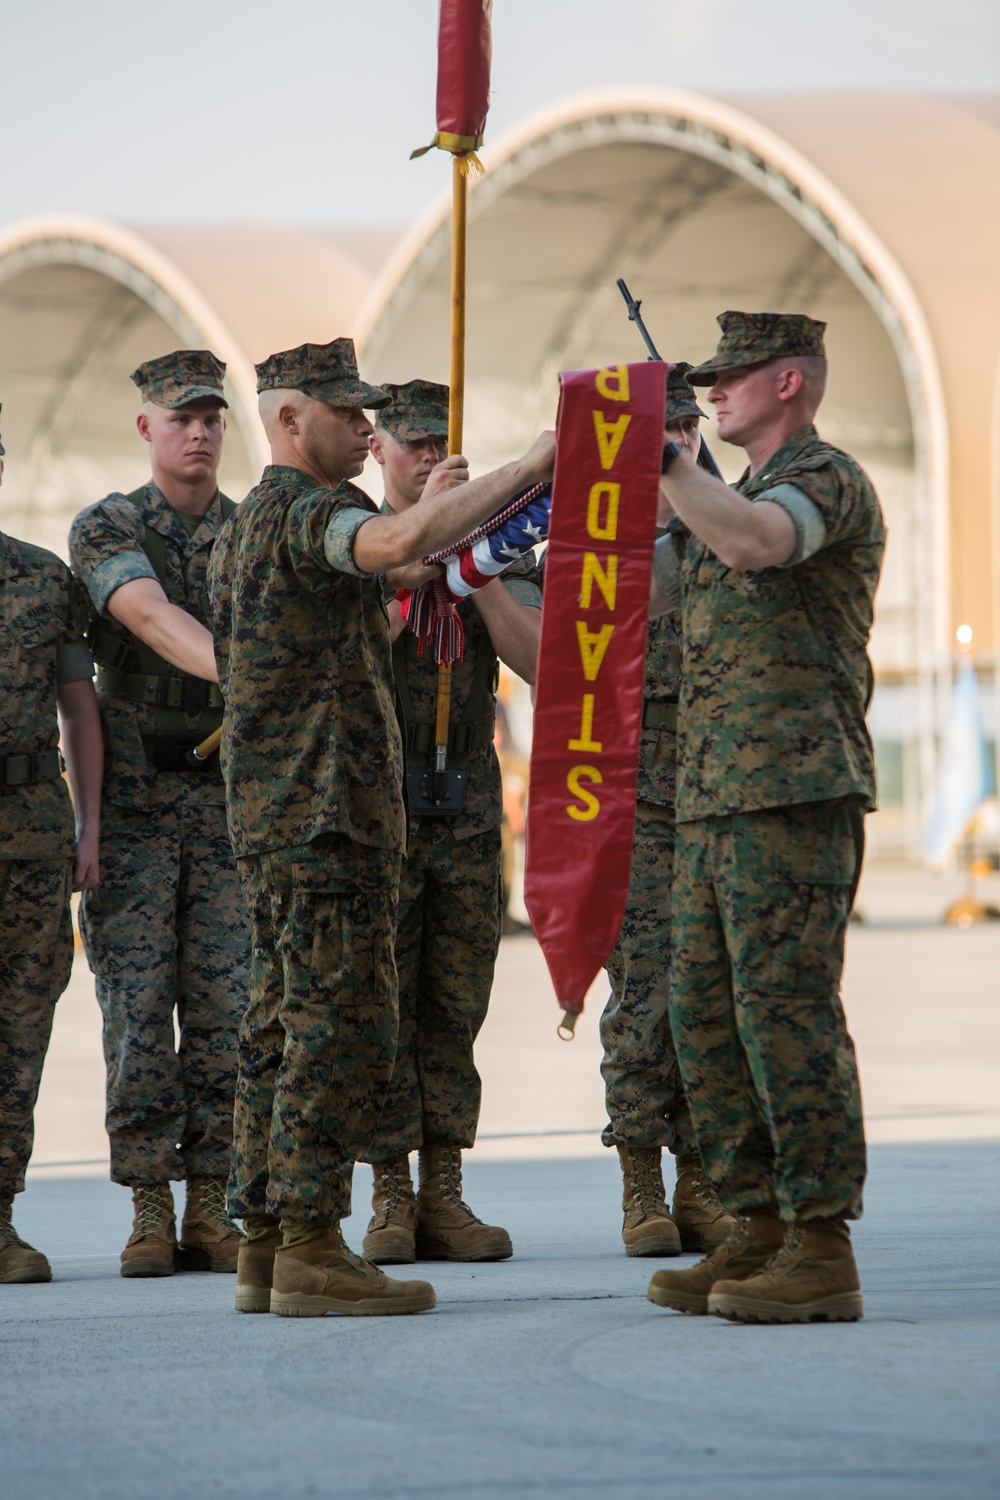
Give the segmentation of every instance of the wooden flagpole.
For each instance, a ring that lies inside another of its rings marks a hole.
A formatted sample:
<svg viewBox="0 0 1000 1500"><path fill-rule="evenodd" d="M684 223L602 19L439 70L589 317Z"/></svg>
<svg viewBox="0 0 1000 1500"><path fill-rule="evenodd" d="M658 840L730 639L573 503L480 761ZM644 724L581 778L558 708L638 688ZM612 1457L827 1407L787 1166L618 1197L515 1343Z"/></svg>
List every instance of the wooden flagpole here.
<svg viewBox="0 0 1000 1500"><path fill-rule="evenodd" d="M453 159L453 203L451 305L451 343L450 354L448 454L453 455L462 452L464 433L464 405L466 326L468 158L456 155ZM435 769L442 772L446 767L451 699L452 663L441 663L438 668L435 734Z"/></svg>

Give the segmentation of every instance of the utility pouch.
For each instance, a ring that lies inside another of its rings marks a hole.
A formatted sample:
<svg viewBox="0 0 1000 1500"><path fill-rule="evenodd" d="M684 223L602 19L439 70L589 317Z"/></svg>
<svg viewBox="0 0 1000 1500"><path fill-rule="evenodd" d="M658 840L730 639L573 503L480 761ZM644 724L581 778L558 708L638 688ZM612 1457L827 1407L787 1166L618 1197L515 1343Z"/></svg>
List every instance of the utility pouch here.
<svg viewBox="0 0 1000 1500"><path fill-rule="evenodd" d="M208 756L204 762L190 763L187 758L188 752L203 742L207 732L165 732L156 732L152 738L152 760L157 771L203 774L206 769L218 770L218 757L214 755Z"/></svg>
<svg viewBox="0 0 1000 1500"><path fill-rule="evenodd" d="M407 802L410 817L454 818L463 811L467 787L467 772L465 768L450 768L443 771L417 767L406 769Z"/></svg>

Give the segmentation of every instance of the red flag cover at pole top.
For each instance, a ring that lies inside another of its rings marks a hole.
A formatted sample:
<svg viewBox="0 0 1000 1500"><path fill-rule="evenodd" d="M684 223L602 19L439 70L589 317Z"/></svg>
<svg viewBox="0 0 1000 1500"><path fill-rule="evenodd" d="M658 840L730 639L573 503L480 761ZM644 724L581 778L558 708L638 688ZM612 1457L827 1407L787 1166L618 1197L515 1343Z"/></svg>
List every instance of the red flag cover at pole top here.
<svg viewBox="0 0 1000 1500"><path fill-rule="evenodd" d="M435 146L458 155L473 153L482 145L489 98L492 45L491 34L492 0L440 0L438 36L437 131L430 146L414 151L412 157L420 156Z"/></svg>
<svg viewBox="0 0 1000 1500"><path fill-rule="evenodd" d="M570 1031L588 988L610 955L621 927L630 876L645 668L649 587L663 441L666 366L658 361L562 375L552 507L548 547L529 786L525 901Z"/></svg>

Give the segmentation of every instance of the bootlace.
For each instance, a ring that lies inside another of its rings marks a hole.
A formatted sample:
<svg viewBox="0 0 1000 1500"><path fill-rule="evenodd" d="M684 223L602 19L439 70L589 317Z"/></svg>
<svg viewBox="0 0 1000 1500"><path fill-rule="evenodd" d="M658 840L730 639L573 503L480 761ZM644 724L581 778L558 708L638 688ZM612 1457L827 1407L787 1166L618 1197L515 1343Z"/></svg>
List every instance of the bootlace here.
<svg viewBox="0 0 1000 1500"><path fill-rule="evenodd" d="M226 1201L226 1180L222 1178L207 1178L201 1180L200 1205L208 1217L220 1223L231 1232L238 1232L237 1227L229 1216Z"/></svg>
<svg viewBox="0 0 1000 1500"><path fill-rule="evenodd" d="M665 1196L657 1157L653 1153L634 1158L634 1198L637 1205L645 1215L653 1215L665 1209Z"/></svg>
<svg viewBox="0 0 1000 1500"><path fill-rule="evenodd" d="M478 1223L478 1220L461 1196L461 1156L459 1150L444 1152L441 1168L441 1196L445 1201L462 1210Z"/></svg>
<svg viewBox="0 0 1000 1500"><path fill-rule="evenodd" d="M739 1255L749 1241L751 1232L751 1223L748 1217L743 1215L736 1215L734 1228L727 1239L706 1257L705 1263L710 1263L714 1266L724 1266Z"/></svg>
<svg viewBox="0 0 1000 1500"><path fill-rule="evenodd" d="M138 1185L133 1189L135 1213L134 1233L141 1237L155 1237L163 1227L165 1218L172 1217L172 1196L169 1211L165 1201L164 1193L169 1194L170 1190L159 1184Z"/></svg>
<svg viewBox="0 0 1000 1500"><path fill-rule="evenodd" d="M400 1205L407 1187L412 1187L407 1166L405 1173L397 1161L391 1161L381 1165L379 1172L379 1187L382 1193L382 1202L376 1217L376 1227L384 1227Z"/></svg>
<svg viewBox="0 0 1000 1500"><path fill-rule="evenodd" d="M724 1211L715 1189L703 1167L693 1174L692 1194L709 1210L718 1215L722 1215Z"/></svg>
<svg viewBox="0 0 1000 1500"><path fill-rule="evenodd" d="M768 1259L763 1269L767 1273L777 1272L787 1267L789 1263L795 1259L803 1244L804 1238L801 1228L797 1225L792 1225L787 1229L783 1242Z"/></svg>

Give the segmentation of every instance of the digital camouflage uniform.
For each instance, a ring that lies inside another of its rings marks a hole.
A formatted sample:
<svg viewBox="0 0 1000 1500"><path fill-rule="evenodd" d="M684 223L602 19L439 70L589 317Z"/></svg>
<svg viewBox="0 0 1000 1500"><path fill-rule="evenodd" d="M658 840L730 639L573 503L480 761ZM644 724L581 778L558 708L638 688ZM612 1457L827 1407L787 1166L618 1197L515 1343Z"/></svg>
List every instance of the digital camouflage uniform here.
<svg viewBox="0 0 1000 1500"><path fill-rule="evenodd" d="M865 1150L856 1062L839 994L845 932L861 854L863 814L875 806L875 761L864 718L872 679L866 650L885 541L885 526L873 487L854 459L825 443L809 425L782 446L753 478L746 472L736 488L751 500L766 498L784 506L795 521L799 544L788 564L749 572L726 568L696 537L687 535L682 564L684 652L680 715L672 1028L703 1161L730 1212L775 1208L788 1222L852 1218L861 1213ZM822 325L805 318L730 313L723 315L719 355L691 373L692 383L711 383L715 369L737 367L777 355L822 354ZM802 495L818 510L826 531L819 549L802 557Z"/></svg>
<svg viewBox="0 0 1000 1500"><path fill-rule="evenodd" d="M481 1082L474 1063L474 1045L488 1009L502 920L501 864L502 785L494 743L498 657L475 603L467 599L456 605L465 635L464 659L453 663L448 766L465 772L465 800L457 817L420 816L409 806L407 853L401 869L395 952L399 986L399 1040L391 1086L369 1160L385 1163L428 1144L467 1148L474 1144L481 1103ZM432 651L420 652L416 636L405 627L393 645L393 666L406 769L412 773L433 765L438 673ZM379 414L379 427L401 443L448 434L448 386L418 379L400 385L386 384L394 404ZM505 588L521 603L541 608L540 578L532 561L515 562L502 576ZM382 514L394 513L386 502Z"/></svg>
<svg viewBox="0 0 1000 1500"><path fill-rule="evenodd" d="M114 493L76 516L70 534L71 566L89 593L92 610L90 636L99 665L97 685L105 743L100 884L81 899L81 928L103 1015L112 1180L132 1185L228 1174L236 1074L236 1030L247 999L249 956L248 924L226 825L224 789L216 755L200 770L186 769L183 749L204 739L222 720L219 688L185 674L156 655L107 612L115 589L136 578L158 578L169 601L208 627L206 566L230 502L219 494L203 518L182 518L151 481L132 497ZM140 366L142 395L172 407L220 391L204 381L192 350ZM168 381L181 358L191 355L194 366L187 378L161 389L155 381L161 366ZM175 1046L174 1013L181 1034Z"/></svg>
<svg viewBox="0 0 1000 1500"><path fill-rule="evenodd" d="M647 643L644 720L640 743L636 817L629 890L619 938L606 966L612 989L600 1023L608 1117L602 1138L606 1146L666 1147L676 1156L696 1150L670 1029L668 1008L672 955L671 931L675 825L677 714L680 680L681 641L678 617L670 613L650 622Z"/></svg>
<svg viewBox="0 0 1000 1500"><path fill-rule="evenodd" d="M22 1189L33 1142L33 1116L56 1003L69 981L73 951L70 899L74 851L74 816L58 753L57 686L91 678L94 664L82 635L87 616L86 601L63 563L51 553L0 533L0 905L4 914L0 942L0 1210Z"/></svg>
<svg viewBox="0 0 1000 1500"><path fill-rule="evenodd" d="M474 1144L481 1103L481 1086L473 1055L474 1043L487 1014L501 929L501 775L493 743L498 660L487 630L472 599L457 605L465 632L465 655L452 670L450 766L467 772L463 811L452 818L410 815L407 850L401 873L395 954L399 980L399 1041L394 1072L371 1160L386 1161L430 1143L469 1149ZM432 765L438 671L430 650L419 656L417 638L405 628L392 648L395 679L402 712L408 770ZM504 586L518 602L540 609L541 592L534 563L519 561L501 575Z"/></svg>
<svg viewBox="0 0 1000 1500"><path fill-rule="evenodd" d="M392 1071L398 1018L393 948L399 864L403 852L402 753L394 708L388 619L380 579L360 572L353 562L353 537L378 510L353 484L324 489L295 468L271 465L223 531L210 562L210 587L216 648L226 703L222 747L230 830L253 926L250 1002L241 1027L230 1207L236 1217L267 1215L317 1226L349 1215L352 1163L370 1145ZM290 388L341 406L386 404L388 397L359 381L350 340L279 353L258 367L259 389Z"/></svg>
<svg viewBox="0 0 1000 1500"><path fill-rule="evenodd" d="M697 1150L669 1026L669 985L671 969L671 915L675 837L677 714L681 675L680 619L676 612L656 618L648 625L643 720L639 751L636 816L629 890L619 938L606 966L612 990L600 1022L608 1124L601 1135L605 1145L649 1148L666 1146L676 1157ZM686 378L688 364L672 369L668 378L666 422L703 417Z"/></svg>

